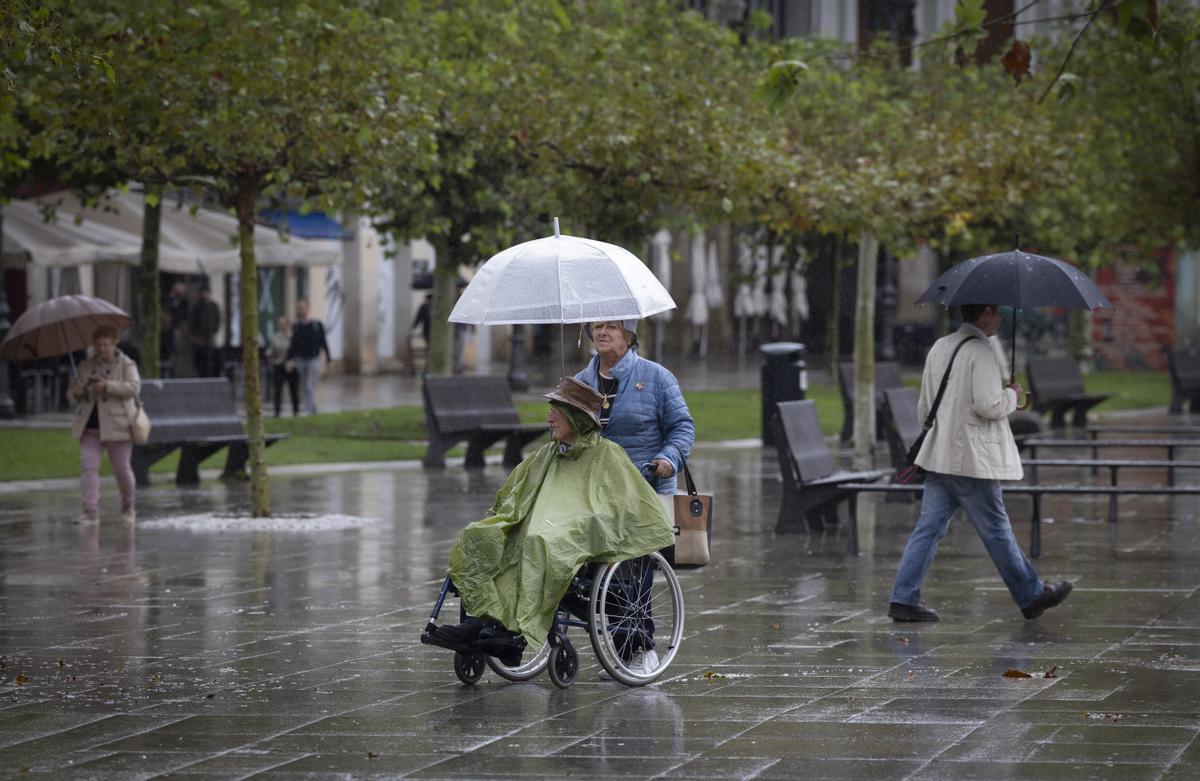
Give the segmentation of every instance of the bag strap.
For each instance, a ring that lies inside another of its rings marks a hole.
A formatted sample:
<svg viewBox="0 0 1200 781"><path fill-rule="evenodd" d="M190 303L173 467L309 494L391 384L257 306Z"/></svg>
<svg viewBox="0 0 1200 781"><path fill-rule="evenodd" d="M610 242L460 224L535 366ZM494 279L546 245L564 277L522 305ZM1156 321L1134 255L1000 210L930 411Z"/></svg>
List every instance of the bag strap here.
<svg viewBox="0 0 1200 781"><path fill-rule="evenodd" d="M978 338L973 335L969 335L957 345L952 355L942 379L937 393L923 427L923 432L928 432L933 426L937 412L947 387L951 369L958 353L967 342Z"/></svg>
<svg viewBox="0 0 1200 781"><path fill-rule="evenodd" d="M698 492L687 465L686 460L683 464L683 474L686 482L687 492L689 496L697 496Z"/></svg>

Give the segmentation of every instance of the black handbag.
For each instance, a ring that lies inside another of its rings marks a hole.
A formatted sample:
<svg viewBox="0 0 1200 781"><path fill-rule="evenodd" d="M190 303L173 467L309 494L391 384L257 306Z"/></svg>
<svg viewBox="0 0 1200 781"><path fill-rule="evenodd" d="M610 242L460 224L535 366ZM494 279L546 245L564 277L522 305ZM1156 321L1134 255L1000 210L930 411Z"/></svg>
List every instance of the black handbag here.
<svg viewBox="0 0 1200 781"><path fill-rule="evenodd" d="M927 434L934 424L937 412L947 387L951 369L958 353L967 342L978 337L971 335L962 340L955 348L942 379L938 391L925 421L921 432L907 452L906 457L907 464L896 472L896 482L903 484L909 484L924 474L924 470L915 463Z"/></svg>

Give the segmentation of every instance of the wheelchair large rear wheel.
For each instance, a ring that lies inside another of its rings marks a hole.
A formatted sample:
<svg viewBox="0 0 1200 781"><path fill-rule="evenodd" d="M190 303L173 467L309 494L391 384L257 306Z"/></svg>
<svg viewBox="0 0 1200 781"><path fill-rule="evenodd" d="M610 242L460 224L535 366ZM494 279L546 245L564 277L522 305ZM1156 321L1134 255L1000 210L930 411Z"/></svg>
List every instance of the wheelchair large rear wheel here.
<svg viewBox="0 0 1200 781"><path fill-rule="evenodd" d="M642 557L600 567L593 582L589 607L589 635L597 659L612 678L628 686L642 686L657 680L676 656L682 639L684 616L682 589L672 568L658 552ZM647 656L658 658L655 663L645 664Z"/></svg>
<svg viewBox="0 0 1200 781"><path fill-rule="evenodd" d="M536 654L516 666L510 667L506 666L497 658L493 656L487 656L487 664L495 673L508 680L517 682L530 680L541 674L546 668L551 655L551 647L547 640L538 650Z"/></svg>

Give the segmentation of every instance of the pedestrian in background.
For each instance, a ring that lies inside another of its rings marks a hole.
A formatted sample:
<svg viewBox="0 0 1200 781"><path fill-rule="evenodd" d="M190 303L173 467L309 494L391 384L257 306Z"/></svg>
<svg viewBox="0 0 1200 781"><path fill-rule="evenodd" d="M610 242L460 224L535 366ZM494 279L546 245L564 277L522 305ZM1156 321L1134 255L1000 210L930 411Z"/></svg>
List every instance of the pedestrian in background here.
<svg viewBox="0 0 1200 781"><path fill-rule="evenodd" d="M271 370L274 406L274 414L276 418L281 416L283 386L286 382L289 392L294 416L299 415L299 374L294 363L287 359L292 337L292 329L290 321L285 317L279 317L277 323L277 327L266 353Z"/></svg>
<svg viewBox="0 0 1200 781"><path fill-rule="evenodd" d="M303 409L306 414L313 414L317 413L316 398L317 384L321 370L321 353L324 352L326 360L331 360L324 325L320 320L308 318L308 305L306 300L300 298L296 305L296 320L293 326L292 336L286 358L297 367L303 388Z"/></svg>
<svg viewBox="0 0 1200 781"><path fill-rule="evenodd" d="M1002 319L997 305L963 305L961 328L935 342L926 360L919 399L918 418L925 421L944 381L945 390L915 463L927 472L919 518L902 556L891 596L888 615L898 622L936 622L940 615L922 602L921 585L935 557L938 542L947 533L953 513L961 506L966 512L1012 596L1028 620L1061 603L1073 588L1066 579L1055 585L1044 584L1015 540L999 480L1020 480L1024 472L1007 417L1016 410L1023 390L1016 382L1005 384L1004 362L999 343L993 340Z"/></svg>
<svg viewBox="0 0 1200 781"><path fill-rule="evenodd" d="M192 357L184 350L189 338L188 330L189 326L190 304L187 295L186 285L180 280L172 285L161 311L164 320L162 342L163 353L162 368L169 368L169 373L163 371L163 376L192 376L186 362Z"/></svg>
<svg viewBox="0 0 1200 781"><path fill-rule="evenodd" d="M216 336L221 326L221 311L219 305L211 299L211 289L206 285L200 288L199 298L191 309L189 323L189 334L193 347L195 369L198 377L219 377L222 369L215 343Z"/></svg>
<svg viewBox="0 0 1200 781"><path fill-rule="evenodd" d="M82 512L77 521L82 525L93 525L99 523L100 469L103 451L107 452L121 498L121 522L131 524L135 522L136 483L131 466L132 442L132 423L136 414L136 399L140 390L140 377L136 363L117 348L118 331L113 326L99 326L93 333L93 355L80 363L69 391L72 399L77 403L72 425L72 434L80 443Z"/></svg>

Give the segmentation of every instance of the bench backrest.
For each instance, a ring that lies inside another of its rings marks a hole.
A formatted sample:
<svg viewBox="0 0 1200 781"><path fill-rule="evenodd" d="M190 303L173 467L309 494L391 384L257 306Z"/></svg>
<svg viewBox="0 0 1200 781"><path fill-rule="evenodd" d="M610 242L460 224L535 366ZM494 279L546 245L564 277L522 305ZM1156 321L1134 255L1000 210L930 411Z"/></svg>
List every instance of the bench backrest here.
<svg viewBox="0 0 1200 781"><path fill-rule="evenodd" d="M1031 392L1035 401L1044 402L1070 398L1085 395L1084 383L1078 365L1072 358L1033 358L1028 361L1028 378Z"/></svg>
<svg viewBox="0 0 1200 781"><path fill-rule="evenodd" d="M923 424L918 415L918 392L911 388L898 388L885 391L885 414L889 422L889 444L892 444L891 439L894 435L896 439L895 445L901 447L901 455L905 455L920 434Z"/></svg>
<svg viewBox="0 0 1200 781"><path fill-rule="evenodd" d="M1169 350L1168 361L1173 382L1183 393L1190 393L1200 390L1200 350L1183 348Z"/></svg>
<svg viewBox="0 0 1200 781"><path fill-rule="evenodd" d="M875 367L875 386L876 408L880 409L884 401L884 391L891 388L900 388L904 387L901 377L899 364L894 362L876 362ZM855 381L854 362L840 362L838 369L839 385L844 403L852 406Z"/></svg>
<svg viewBox="0 0 1200 781"><path fill-rule="evenodd" d="M802 483L828 476L837 471L832 452L829 448L822 432L814 401L801 401L779 402L778 407L779 417L786 444L796 469L798 479Z"/></svg>
<svg viewBox="0 0 1200 781"><path fill-rule="evenodd" d="M507 378L500 376L427 375L424 379L423 392L427 417L437 430L444 433L468 431L482 424L520 424L520 419L515 408Z"/></svg>
<svg viewBox="0 0 1200 781"><path fill-rule="evenodd" d="M174 442L217 436L237 436L245 434L244 424L235 406L232 383L227 378L200 378L196 379L176 379L142 380L140 398L152 425L148 444Z"/></svg>

